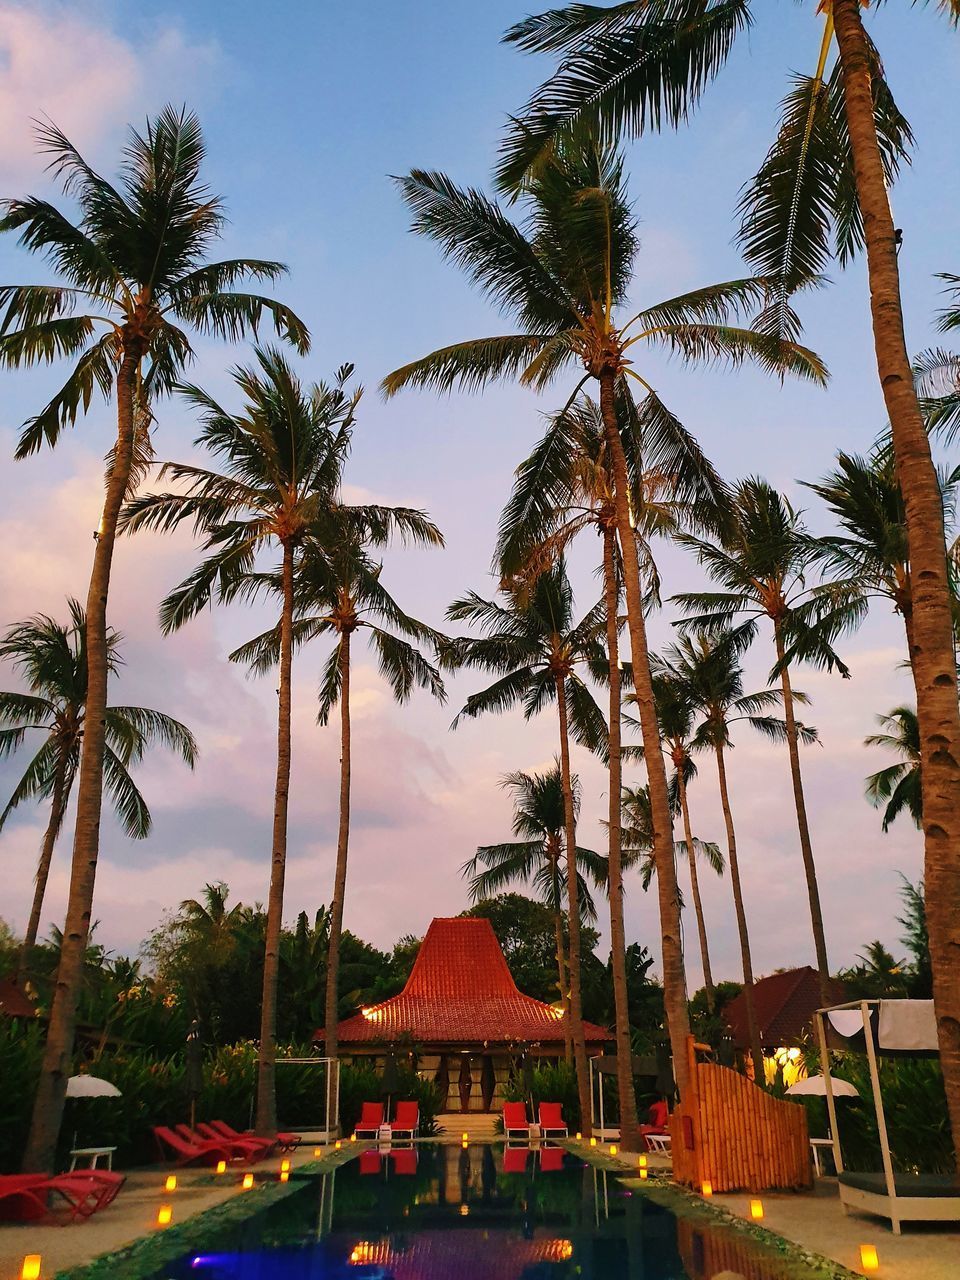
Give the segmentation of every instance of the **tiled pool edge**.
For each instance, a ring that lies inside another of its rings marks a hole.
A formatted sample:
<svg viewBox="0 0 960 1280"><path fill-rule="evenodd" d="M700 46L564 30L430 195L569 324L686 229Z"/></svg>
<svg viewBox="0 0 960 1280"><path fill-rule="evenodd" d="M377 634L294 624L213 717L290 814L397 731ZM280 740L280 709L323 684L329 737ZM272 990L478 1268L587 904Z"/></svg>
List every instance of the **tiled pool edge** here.
<svg viewBox="0 0 960 1280"><path fill-rule="evenodd" d="M615 1175L631 1190L648 1198L693 1225L718 1227L735 1232L742 1239L776 1255L778 1262L788 1269L786 1280L863 1280L862 1273L853 1271L836 1261L803 1248L775 1232L746 1220L719 1205L707 1201L686 1188L651 1169L648 1179L641 1180L633 1168L595 1148L586 1147L572 1140L560 1144L586 1162Z"/></svg>
<svg viewBox="0 0 960 1280"><path fill-rule="evenodd" d="M121 1249L102 1254L90 1262L57 1271L52 1280L149 1280L160 1268L208 1245L212 1233L243 1223L302 1188L304 1174L320 1174L332 1171L354 1158L363 1147L352 1147L328 1154L299 1167L287 1183L281 1183L276 1176L247 1191L238 1190L235 1196L198 1213L183 1222L143 1236Z"/></svg>

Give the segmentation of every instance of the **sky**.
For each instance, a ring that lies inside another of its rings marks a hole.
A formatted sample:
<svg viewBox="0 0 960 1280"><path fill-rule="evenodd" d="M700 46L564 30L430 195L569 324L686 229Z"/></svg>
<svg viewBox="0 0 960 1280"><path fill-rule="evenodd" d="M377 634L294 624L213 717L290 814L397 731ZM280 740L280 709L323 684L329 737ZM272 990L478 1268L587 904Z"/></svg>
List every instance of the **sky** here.
<svg viewBox="0 0 960 1280"><path fill-rule="evenodd" d="M511 386L447 397L409 392L385 404L376 388L388 371L449 341L501 331L502 319L430 243L414 237L391 178L415 167L444 170L462 184L487 185L502 126L548 66L498 43L502 30L531 10L512 0L437 5L435 0L367 0L361 5L210 0L201 5L0 1L0 195L40 194L60 200L35 149L31 119L55 120L98 169L114 172L126 130L171 101L200 113L208 146L207 180L229 209L221 255L281 258L291 270L276 292L307 321L314 341L301 376L320 380L351 360L365 389L347 475L350 495L426 508L446 535L446 549L387 552L383 578L408 612L440 627L447 604L468 588L491 594L490 558L497 521L515 469L537 438L544 414L566 399L562 382L539 397ZM266 900L274 777L275 683L247 678L225 655L272 620L265 609L214 609L168 639L159 634L156 605L196 562L187 530L118 543L109 619L123 634L125 663L111 697L164 710L192 727L202 752L195 773L158 752L136 774L155 818L151 839L134 843L105 820L94 912L102 944L128 954L168 910L220 879L244 902ZM448 726L477 679L451 679L446 706L422 694L397 707L368 655L360 655L354 681L354 803L345 926L382 947L468 905L460 868L477 846L510 838L510 801L497 783L507 771L548 767L557 748L554 717L527 723L518 714ZM638 306L745 273L734 242L736 197L768 147L790 72L813 70L820 36L813 1L762 0L758 26L745 38L689 128L629 145L626 156L642 243L631 298ZM775 381L749 369L692 371L659 356L645 357L643 372L729 480L761 474L804 509L810 528L825 533L830 520L802 482L826 474L838 449L866 451L885 422L873 358L865 270L859 261L802 305L806 341L826 359L832 375L828 390ZM862 743L880 714L911 698L901 621L879 601L863 628L841 646L853 679L798 671L822 744L803 751L804 780L832 966L846 966L876 936L897 950L900 873L915 882L922 872L921 836L902 820L886 836L862 793L864 777L890 760ZM112 407L99 401L55 449L14 463L17 428L53 391L59 368L0 373L0 626L42 612L64 618L66 597L84 598L102 495L102 458L113 436ZM919 140L913 164L893 191L910 350L936 345L941 271L960 272L954 211L960 206L960 141L945 105L958 96L960 38L929 8L892 4L868 16L897 98ZM740 733L728 766L756 973L814 961L785 748ZM294 756L285 919L329 901L336 844L338 728L315 725L316 683L327 652L320 644L297 657L294 675ZM23 929L45 813L27 805L0 832L0 917ZM737 978L739 964L729 879L701 875L715 977ZM580 843L602 849L606 778L601 767L578 751L574 763L583 785ZM155 444L160 460L192 460L196 421L176 399L158 405ZM228 373L250 350L200 339L191 379L237 405ZM705 760L690 795L694 831L707 840L724 838L711 767ZM627 938L657 949L656 900L633 882L627 891ZM658 547L664 595L705 586L702 572L684 551ZM51 876L42 929L63 922L69 871L69 818ZM0 281L47 281L50 272L7 237L0 241ZM600 594L589 546L573 562L579 608L589 608ZM746 660L748 687L762 688L773 662L771 637L763 632ZM671 641L671 607L649 622L654 648ZM701 984L693 921L686 922L690 988ZM18 760L0 762L0 795L13 787Z"/></svg>

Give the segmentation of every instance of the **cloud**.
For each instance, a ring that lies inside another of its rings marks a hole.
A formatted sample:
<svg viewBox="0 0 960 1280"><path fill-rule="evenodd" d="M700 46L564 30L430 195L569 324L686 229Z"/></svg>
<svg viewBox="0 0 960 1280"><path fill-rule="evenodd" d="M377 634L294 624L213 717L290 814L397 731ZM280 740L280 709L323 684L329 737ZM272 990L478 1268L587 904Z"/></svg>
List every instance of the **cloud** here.
<svg viewBox="0 0 960 1280"><path fill-rule="evenodd" d="M136 120L157 107L155 86L162 86L162 100L177 100L188 92L195 102L198 87L216 85L223 63L218 44L191 42L175 24L158 27L137 49L111 28L56 4L17 4L0 1L0 135L5 140L0 157L0 187L9 193L37 183L45 161L37 154L33 122L46 116L63 128L83 154L95 156L107 141L113 142L128 120Z"/></svg>

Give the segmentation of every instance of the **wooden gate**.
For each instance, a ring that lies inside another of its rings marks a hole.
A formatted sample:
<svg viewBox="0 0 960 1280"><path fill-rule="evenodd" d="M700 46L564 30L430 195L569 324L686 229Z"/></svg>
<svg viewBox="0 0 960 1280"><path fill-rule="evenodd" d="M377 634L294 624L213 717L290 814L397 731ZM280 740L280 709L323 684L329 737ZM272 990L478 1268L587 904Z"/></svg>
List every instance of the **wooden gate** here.
<svg viewBox="0 0 960 1280"><path fill-rule="evenodd" d="M691 1087L671 1118L673 1173L675 1180L699 1190L705 1181L717 1192L751 1190L808 1188L813 1184L806 1112L802 1104L775 1098L738 1072L714 1063L697 1061L695 1042L691 1036L688 1047Z"/></svg>

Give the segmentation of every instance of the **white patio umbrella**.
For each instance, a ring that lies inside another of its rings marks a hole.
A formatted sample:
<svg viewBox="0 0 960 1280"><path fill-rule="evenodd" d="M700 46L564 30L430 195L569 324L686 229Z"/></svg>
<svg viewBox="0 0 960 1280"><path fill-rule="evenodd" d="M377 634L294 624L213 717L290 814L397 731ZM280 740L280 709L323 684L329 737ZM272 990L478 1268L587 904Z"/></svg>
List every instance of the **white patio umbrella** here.
<svg viewBox="0 0 960 1280"><path fill-rule="evenodd" d="M113 1084L107 1080L86 1074L80 1074L68 1078L66 1096L76 1098L115 1097L122 1096L120 1090Z"/></svg>
<svg viewBox="0 0 960 1280"><path fill-rule="evenodd" d="M801 1079L786 1090L787 1095L826 1096L825 1076L818 1074ZM831 1080L832 1090L835 1097L845 1096L854 1097L859 1096L858 1090L848 1081L832 1076Z"/></svg>

